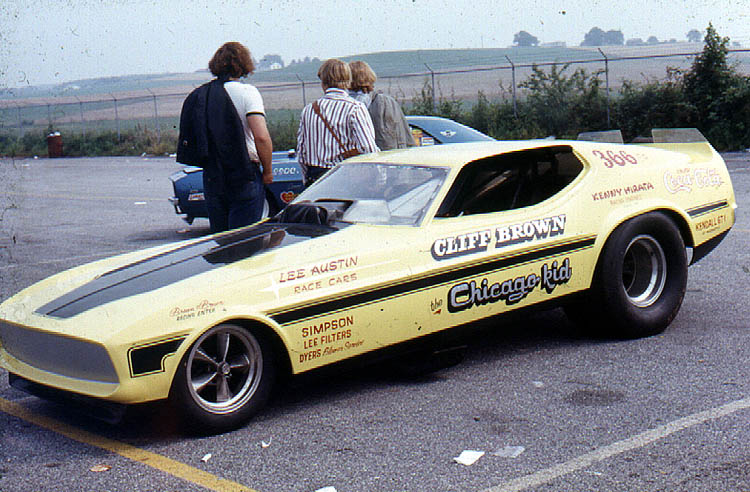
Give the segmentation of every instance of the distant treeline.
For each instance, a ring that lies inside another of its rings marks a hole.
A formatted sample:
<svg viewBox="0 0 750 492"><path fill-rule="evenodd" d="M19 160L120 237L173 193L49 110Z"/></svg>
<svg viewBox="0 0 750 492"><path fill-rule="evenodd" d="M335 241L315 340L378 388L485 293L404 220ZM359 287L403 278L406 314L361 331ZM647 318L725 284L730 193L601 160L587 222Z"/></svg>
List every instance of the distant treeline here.
<svg viewBox="0 0 750 492"><path fill-rule="evenodd" d="M466 111L460 101L439 96L434 105L431 87L426 84L409 109L412 114L431 114L451 118L499 139L515 139L547 137L574 138L581 132L620 128L626 142L640 136L650 136L651 128L698 128L718 150L736 150L750 147L750 77L738 73L727 61L729 39L720 37L710 24L704 39L704 49L686 73L668 69L665 80L640 83L626 81L618 92L610 95L609 103L599 72L590 74L581 68L569 74L567 64L559 69L554 65L547 73L535 66L530 77L518 85L528 90L528 97L518 101L515 108L508 98L492 102L480 91L476 103Z"/></svg>
<svg viewBox="0 0 750 492"><path fill-rule="evenodd" d="M582 69L569 73L569 65L553 66L548 72L534 66L531 75L518 86L526 90L526 97L513 102L507 97L492 101L480 90L475 103L465 110L463 102L453 97L432 94L432 85L426 84L405 108L407 113L448 117L499 139L518 139L547 137L574 138L581 132L620 128L626 141L642 136L649 136L651 128L698 128L718 150L736 150L750 147L750 77L740 74L727 61L729 39L720 37L710 24L704 39L704 48L687 72L668 70L665 79L642 83L624 82L622 88L608 98L599 72L589 73ZM163 131L158 134L148 128L137 126L118 135L115 131L90 132L86 134L66 134L64 138L64 156L133 155L147 154L164 155L176 152L177 131ZM0 156L47 156L46 133L30 132L20 137L0 134ZM281 150L295 148L298 114L290 111L269 112L268 122L275 149Z"/></svg>

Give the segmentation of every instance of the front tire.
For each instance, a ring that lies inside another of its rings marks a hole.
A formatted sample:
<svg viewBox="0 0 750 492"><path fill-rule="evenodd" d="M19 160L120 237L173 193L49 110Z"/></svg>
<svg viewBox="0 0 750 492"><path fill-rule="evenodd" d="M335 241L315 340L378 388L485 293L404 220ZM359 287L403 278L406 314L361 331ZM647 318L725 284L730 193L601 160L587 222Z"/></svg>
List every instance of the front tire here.
<svg viewBox="0 0 750 492"><path fill-rule="evenodd" d="M221 433L237 428L243 424L263 407L268 399L275 376L273 353L269 343L261 336L237 325L226 323L212 327L196 340L184 356L176 373L169 399L182 417L184 429L192 433Z"/></svg>
<svg viewBox="0 0 750 492"><path fill-rule="evenodd" d="M599 335L611 335L622 338L636 338L654 335L663 332L677 314L685 294L687 282L687 258L685 246L678 228L670 218L659 212L651 212L626 221L611 234L602 250L588 298L566 309L571 319L583 324L587 331Z"/></svg>

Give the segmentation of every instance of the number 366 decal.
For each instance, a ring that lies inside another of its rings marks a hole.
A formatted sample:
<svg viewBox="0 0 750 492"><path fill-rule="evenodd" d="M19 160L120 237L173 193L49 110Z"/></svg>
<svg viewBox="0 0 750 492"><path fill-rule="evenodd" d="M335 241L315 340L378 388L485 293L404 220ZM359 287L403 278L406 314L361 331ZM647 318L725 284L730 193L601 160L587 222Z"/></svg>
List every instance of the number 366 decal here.
<svg viewBox="0 0 750 492"><path fill-rule="evenodd" d="M593 150L593 155L601 159L607 168L611 168L615 166L624 166L627 164L637 164L638 162L635 156L632 155L623 150L618 151L608 150L605 152L598 150Z"/></svg>

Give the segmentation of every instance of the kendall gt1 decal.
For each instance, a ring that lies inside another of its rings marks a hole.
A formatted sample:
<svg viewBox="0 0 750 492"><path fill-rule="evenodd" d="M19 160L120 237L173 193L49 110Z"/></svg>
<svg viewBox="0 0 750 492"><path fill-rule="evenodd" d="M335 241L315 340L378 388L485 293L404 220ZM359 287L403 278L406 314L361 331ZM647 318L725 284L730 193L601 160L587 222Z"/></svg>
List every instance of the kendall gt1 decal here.
<svg viewBox="0 0 750 492"><path fill-rule="evenodd" d="M446 238L439 239L434 242L431 250L434 260L441 260L472 253L486 250L491 238L491 231L488 229L480 231L468 233Z"/></svg>
<svg viewBox="0 0 750 492"><path fill-rule="evenodd" d="M534 273L524 276L520 276L490 285L487 279L482 279L478 287L476 281L462 282L451 287L448 293L448 311L452 313L459 312L471 308L476 305L505 301L507 305L512 305L521 301L538 285L550 295L557 285L567 283L573 274L569 258L566 258L560 266L556 260L550 265L544 263L539 276Z"/></svg>
<svg viewBox="0 0 750 492"><path fill-rule="evenodd" d="M696 230L706 234L713 232L726 223L728 219L726 215L722 214L715 217L710 218L706 219L700 221L695 224Z"/></svg>
<svg viewBox="0 0 750 492"><path fill-rule="evenodd" d="M526 242L537 239L552 237L563 234L565 229L566 215L562 214L557 216L540 219L532 220L519 224L508 226L498 227L495 232L496 234L496 248L504 246Z"/></svg>
<svg viewBox="0 0 750 492"><path fill-rule="evenodd" d="M668 171L664 173L664 185L669 192L674 194L680 192L692 192L694 187L701 188L717 187L721 186L724 182L716 169L700 168L685 168L674 171Z"/></svg>

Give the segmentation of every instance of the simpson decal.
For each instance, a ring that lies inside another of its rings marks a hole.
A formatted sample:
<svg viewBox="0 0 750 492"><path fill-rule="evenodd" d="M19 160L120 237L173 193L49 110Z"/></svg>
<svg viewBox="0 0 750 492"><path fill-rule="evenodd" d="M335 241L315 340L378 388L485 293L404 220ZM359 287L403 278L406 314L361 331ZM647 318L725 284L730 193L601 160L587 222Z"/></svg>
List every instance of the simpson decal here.
<svg viewBox="0 0 750 492"><path fill-rule="evenodd" d="M364 340L360 340L352 341L352 332L351 328L355 323L355 319L353 315L347 315L337 318L329 319L315 322L306 326L302 327L301 332L303 339L303 346L304 352L300 353L299 358L300 363L308 362L312 360L359 347L364 344Z"/></svg>
<svg viewBox="0 0 750 492"><path fill-rule="evenodd" d="M496 242L495 247L499 247L531 241L537 239L552 237L563 234L565 229L566 214L540 219L532 220L522 223L509 226L499 227L495 230L496 236Z"/></svg>
<svg viewBox="0 0 750 492"><path fill-rule="evenodd" d="M478 286L476 281L462 282L451 287L448 293L448 311L452 313L459 312L480 305L505 301L507 305L512 305L521 301L538 286L550 295L557 286L568 282L572 276L572 268L567 257L560 266L556 259L551 265L543 264L540 275L533 273L524 276L520 276L490 285L487 279L482 279Z"/></svg>

